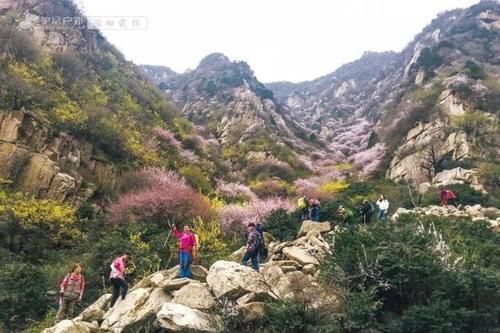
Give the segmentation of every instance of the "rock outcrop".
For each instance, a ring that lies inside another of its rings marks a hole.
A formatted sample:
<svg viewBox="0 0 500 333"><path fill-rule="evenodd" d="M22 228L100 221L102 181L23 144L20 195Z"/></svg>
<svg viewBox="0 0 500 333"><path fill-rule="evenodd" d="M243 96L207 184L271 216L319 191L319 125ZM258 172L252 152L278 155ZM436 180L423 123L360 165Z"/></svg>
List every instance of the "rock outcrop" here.
<svg viewBox="0 0 500 333"><path fill-rule="evenodd" d="M70 202L84 201L91 197L98 187L114 188L117 171L115 166L103 159L90 143L80 140L76 140L67 134L53 130L32 114L21 111L0 111L0 158L2 162L0 166L0 178L8 179L12 181L15 188L24 193L28 193L38 197Z"/></svg>
<svg viewBox="0 0 500 333"><path fill-rule="evenodd" d="M397 181L406 180L419 184L429 180L436 176L435 165L439 163L442 159L446 157L456 161L462 160L470 156L470 147L468 142L466 133L462 132L453 132L447 135L447 130L445 124L440 121L435 121L430 123L418 123L416 127L409 131L403 144L398 148L386 174L387 178Z"/></svg>
<svg viewBox="0 0 500 333"><path fill-rule="evenodd" d="M206 277L206 283L195 279L177 279L178 267L154 273L136 284L124 300L119 299L113 308L108 308L109 294L103 296L74 319L62 321L42 333L105 332L133 332L139 330L148 330L152 332L220 332L223 324L221 315L224 310L221 306L229 306L242 315L243 320L250 321L265 315L265 301L278 300L293 297L302 298L314 306L327 305L334 305L336 301L335 294L323 288L315 279L320 261L329 251L330 245L322 238L321 233L331 230L326 224L317 224L317 228L311 227L309 222L305 222L302 230L311 229L307 234L292 242L272 242L269 246L270 260L261 265L261 272L256 272L251 268L232 261L217 261L210 268ZM201 266L197 266L196 270L201 271Z"/></svg>
<svg viewBox="0 0 500 333"><path fill-rule="evenodd" d="M392 220L397 221L402 215L409 214L420 216L425 216L454 217L458 217L471 219L473 221L485 221L489 223L494 230L500 231L500 209L492 207L485 208L480 205L465 206L458 208L450 205L446 207L438 206L421 207L412 209L398 208L396 212L392 215Z"/></svg>

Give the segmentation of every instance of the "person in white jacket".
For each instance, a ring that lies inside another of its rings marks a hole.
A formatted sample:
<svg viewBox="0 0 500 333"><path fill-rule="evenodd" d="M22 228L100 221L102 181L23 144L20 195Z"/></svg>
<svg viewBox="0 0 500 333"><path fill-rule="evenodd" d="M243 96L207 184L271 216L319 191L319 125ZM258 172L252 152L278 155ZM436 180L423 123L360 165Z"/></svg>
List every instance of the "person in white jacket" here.
<svg viewBox="0 0 500 333"><path fill-rule="evenodd" d="M383 194L381 194L379 199L378 199L376 203L378 207L379 210L378 215L378 220L383 221L385 221L386 220L389 208L389 201L385 198Z"/></svg>

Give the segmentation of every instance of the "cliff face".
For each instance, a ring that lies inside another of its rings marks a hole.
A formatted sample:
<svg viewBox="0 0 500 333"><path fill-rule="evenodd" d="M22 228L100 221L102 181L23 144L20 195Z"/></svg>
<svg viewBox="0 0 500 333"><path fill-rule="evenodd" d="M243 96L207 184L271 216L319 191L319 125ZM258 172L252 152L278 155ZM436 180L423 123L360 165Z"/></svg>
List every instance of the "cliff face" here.
<svg viewBox="0 0 500 333"><path fill-rule="evenodd" d="M0 178L7 179L13 182L14 186L24 193L29 193L37 196L61 201L78 202L90 199L99 187L114 188L117 170L115 166L96 154L91 144L83 140L78 140L64 133L55 131L28 112L20 111L2 111L0 115L0 158L2 162L0 166Z"/></svg>

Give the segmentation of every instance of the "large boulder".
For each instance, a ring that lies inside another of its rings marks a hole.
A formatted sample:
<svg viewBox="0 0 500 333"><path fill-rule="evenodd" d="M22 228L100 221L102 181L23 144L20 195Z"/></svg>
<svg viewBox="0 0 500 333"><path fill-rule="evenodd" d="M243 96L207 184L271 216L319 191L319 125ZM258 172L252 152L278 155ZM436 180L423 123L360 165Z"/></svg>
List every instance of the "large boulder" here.
<svg viewBox="0 0 500 333"><path fill-rule="evenodd" d="M192 309L184 305L172 303L166 303L161 308L156 317L160 326L168 331L175 332L193 331L198 332L220 332L220 318L214 315L210 315L195 309Z"/></svg>
<svg viewBox="0 0 500 333"><path fill-rule="evenodd" d="M250 292L267 292L266 287L262 280L262 276L251 268L234 262L224 261L217 261L210 267L208 276L207 277L207 282L217 298L226 297L236 299Z"/></svg>
<svg viewBox="0 0 500 333"><path fill-rule="evenodd" d="M296 261L302 265L309 265L307 264L319 265L319 261L314 257L310 255L304 250L298 247L294 246L289 246L291 247L285 247L282 251L283 253L288 259Z"/></svg>
<svg viewBox="0 0 500 333"><path fill-rule="evenodd" d="M243 304L238 307L239 312L242 316L242 320L245 322L249 322L263 318L265 316L266 310L265 303L263 302L250 302L252 303L247 303Z"/></svg>
<svg viewBox="0 0 500 333"><path fill-rule="evenodd" d="M208 310L214 307L216 303L213 297L208 288L205 284L199 283L191 283L184 286L180 289L173 292L173 296L172 303L181 304L193 309L204 310Z"/></svg>
<svg viewBox="0 0 500 333"><path fill-rule="evenodd" d="M163 281L158 287L162 288L165 291L169 292L180 289L186 285L197 281L187 278L175 278L175 279Z"/></svg>
<svg viewBox="0 0 500 333"><path fill-rule="evenodd" d="M171 301L171 297L160 288L154 289L139 288L128 294L125 300L120 300L105 314L103 323L101 324L101 328L110 330L117 333L127 330L134 330L143 327L150 327L154 321L157 313L163 304Z"/></svg>
<svg viewBox="0 0 500 333"><path fill-rule="evenodd" d="M445 170L437 174L433 179L434 185L439 186L445 186L453 184L467 184L478 191L485 193L484 188L480 182L476 170L469 170L458 167L450 170Z"/></svg>
<svg viewBox="0 0 500 333"><path fill-rule="evenodd" d="M297 237L301 237L306 235L310 232L319 233L325 233L330 231L331 230L331 226L329 222L322 222L322 223L311 221L304 221L298 233Z"/></svg>
<svg viewBox="0 0 500 333"><path fill-rule="evenodd" d="M98 300L84 310L82 312L79 317L84 321L88 322L99 321L104 317L108 304L111 294L106 294L101 296Z"/></svg>
<svg viewBox="0 0 500 333"><path fill-rule="evenodd" d="M46 329L41 332L44 333L97 333L100 331L98 326L94 324L78 320L63 320L52 327Z"/></svg>

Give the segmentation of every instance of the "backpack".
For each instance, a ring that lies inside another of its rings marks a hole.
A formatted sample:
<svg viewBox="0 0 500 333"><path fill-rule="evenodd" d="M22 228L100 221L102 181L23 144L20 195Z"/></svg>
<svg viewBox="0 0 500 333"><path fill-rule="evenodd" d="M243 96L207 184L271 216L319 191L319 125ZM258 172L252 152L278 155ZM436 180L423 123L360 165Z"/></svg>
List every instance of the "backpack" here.
<svg viewBox="0 0 500 333"><path fill-rule="evenodd" d="M307 204L304 197L300 197L302 198L298 199L297 204L298 208L301 209L305 209L307 206Z"/></svg>

